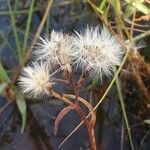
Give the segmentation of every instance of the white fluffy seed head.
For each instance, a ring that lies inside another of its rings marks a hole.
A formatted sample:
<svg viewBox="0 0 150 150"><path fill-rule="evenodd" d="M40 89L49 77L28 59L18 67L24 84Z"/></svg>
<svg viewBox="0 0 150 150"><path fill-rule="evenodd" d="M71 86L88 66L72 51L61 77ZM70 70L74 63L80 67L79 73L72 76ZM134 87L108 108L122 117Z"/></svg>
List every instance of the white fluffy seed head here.
<svg viewBox="0 0 150 150"><path fill-rule="evenodd" d="M35 62L30 65L24 68L21 75L18 80L18 84L20 88L23 93L24 94L34 98L44 98L48 96L49 96L49 88L53 86L55 84L54 81L54 80L49 73L50 70L49 69L43 62Z"/></svg>
<svg viewBox="0 0 150 150"><path fill-rule="evenodd" d="M70 43L71 41L69 36L64 34L61 32L55 32L54 29L51 33L51 34L50 38L45 37L45 38L40 37L41 42L37 44L37 47L34 53L35 53L37 60L46 60L52 67L56 66L60 66L62 70L66 70L70 71L71 70L70 63L70 57L69 59L70 51Z"/></svg>
<svg viewBox="0 0 150 150"><path fill-rule="evenodd" d="M102 77L102 75L111 76L115 68L115 66L120 64L123 53L123 50L121 46L118 42L115 37L110 34L106 29L102 29L100 33L100 29L97 25L97 27L87 27L86 29L79 33L75 31L76 34L72 43L72 51L71 53L73 61L74 59L74 64L88 72L91 77L96 78Z"/></svg>

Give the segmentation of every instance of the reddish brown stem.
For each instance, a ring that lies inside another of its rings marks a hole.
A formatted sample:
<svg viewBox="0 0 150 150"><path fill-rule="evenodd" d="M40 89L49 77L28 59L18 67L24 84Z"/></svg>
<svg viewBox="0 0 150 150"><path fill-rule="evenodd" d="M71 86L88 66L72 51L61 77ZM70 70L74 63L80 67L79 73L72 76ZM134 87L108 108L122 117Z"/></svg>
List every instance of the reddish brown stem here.
<svg viewBox="0 0 150 150"><path fill-rule="evenodd" d="M78 82L76 83L74 82L72 73L70 73L69 80L68 80L71 86L73 87L75 95L75 101L76 109L79 114L81 118L84 122L84 123L87 128L90 141L91 145L91 150L96 150L96 146L95 137L94 133L93 124L89 122L87 118L86 118L79 105L79 100L78 102L79 94L79 90L81 86L81 83L83 82L81 82L83 78L84 73L83 71L80 77Z"/></svg>
<svg viewBox="0 0 150 150"><path fill-rule="evenodd" d="M95 141L94 130L92 125L85 116L80 107L71 102L71 101L62 95L61 95L57 93L52 89L50 89L50 93L52 97L53 96L63 101L74 108L78 113L81 118L84 122L85 126L86 125L88 132L91 145L91 150L96 150L96 145Z"/></svg>
<svg viewBox="0 0 150 150"><path fill-rule="evenodd" d="M88 131L89 133L90 136L91 134L90 138L91 148L92 150L96 150L97 149L96 146L96 142L95 138L94 129L92 128L88 128L91 130Z"/></svg>
<svg viewBox="0 0 150 150"><path fill-rule="evenodd" d="M96 121L96 115L94 110L93 109L92 105L89 103L88 104L88 100L86 100L80 97L78 97L78 100L88 108L91 113L91 117L92 117L90 122L94 128ZM74 99L75 99L75 95L69 94L64 94L63 93L64 97L71 99L69 98Z"/></svg>
<svg viewBox="0 0 150 150"><path fill-rule="evenodd" d="M91 150L96 150L96 144L95 139L94 130L92 126L85 116L83 112L82 112L80 108L79 107L78 112L79 114L83 120L87 128L90 141L91 146Z"/></svg>
<svg viewBox="0 0 150 150"><path fill-rule="evenodd" d="M73 87L76 98L75 99L75 103L78 107L79 106L78 102L79 88L78 88L76 83L75 83L73 79L73 75L72 72L70 72L68 81L72 87Z"/></svg>
<svg viewBox="0 0 150 150"><path fill-rule="evenodd" d="M66 80L60 79L55 79L55 82L60 83L68 84L70 83Z"/></svg>

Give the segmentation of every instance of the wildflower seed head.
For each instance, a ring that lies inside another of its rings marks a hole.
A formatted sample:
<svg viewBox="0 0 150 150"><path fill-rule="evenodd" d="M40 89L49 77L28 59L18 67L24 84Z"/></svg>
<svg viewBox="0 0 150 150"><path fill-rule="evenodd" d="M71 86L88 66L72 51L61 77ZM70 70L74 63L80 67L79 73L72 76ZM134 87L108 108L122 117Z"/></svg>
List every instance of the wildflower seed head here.
<svg viewBox="0 0 150 150"><path fill-rule="evenodd" d="M75 31L76 35L75 34L72 46L72 51L71 53L73 61L74 59L74 64L82 68L87 72L88 72L91 77L96 78L102 77L102 75L111 76L113 71L114 71L115 66L120 64L123 53L123 50L118 42L115 37L110 34L106 29L102 29L100 33L100 29L97 25L97 27L88 27L80 33L79 33Z"/></svg>
<svg viewBox="0 0 150 150"><path fill-rule="evenodd" d="M54 29L51 33L51 34L50 38L45 37L45 38L40 37L41 42L37 44L37 47L35 51L35 55L36 55L38 60L46 60L52 67L55 66L60 66L62 70L69 70L69 72L71 68L70 65L70 57L69 59L70 51L70 42L72 42L68 39L70 38L69 36L64 34L61 32L55 32Z"/></svg>
<svg viewBox="0 0 150 150"><path fill-rule="evenodd" d="M54 81L54 80L49 73L49 68L42 62L35 62L30 65L24 68L21 75L18 80L18 86L19 84L21 91L24 93L22 94L29 95L30 97L37 98L42 98L49 95L49 88L51 87L55 84Z"/></svg>

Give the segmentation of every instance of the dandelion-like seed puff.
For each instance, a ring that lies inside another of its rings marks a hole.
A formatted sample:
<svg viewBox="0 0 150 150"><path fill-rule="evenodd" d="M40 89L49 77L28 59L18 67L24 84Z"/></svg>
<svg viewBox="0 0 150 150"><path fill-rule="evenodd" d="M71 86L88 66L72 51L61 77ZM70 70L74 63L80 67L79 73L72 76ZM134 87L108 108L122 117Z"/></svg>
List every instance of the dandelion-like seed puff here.
<svg viewBox="0 0 150 150"><path fill-rule="evenodd" d="M97 27L87 27L86 29L79 33L78 32L74 32L77 34L74 36L74 38L72 46L72 59L74 60L74 64L82 68L87 72L88 72L91 77L96 78L102 77L102 75L111 76L114 70L116 65L120 65L121 59L123 54L123 50L121 46L118 42L115 37L110 34L106 29L102 29L100 33L100 29L97 25Z"/></svg>
<svg viewBox="0 0 150 150"><path fill-rule="evenodd" d="M19 78L18 81L18 85L19 85L21 90L23 93L24 94L31 96L29 97L38 98L42 98L49 95L49 88L53 86L55 84L54 80L50 74L49 72L50 70L47 65L46 65L42 62L33 62L32 64L28 66L23 69L22 74Z"/></svg>
<svg viewBox="0 0 150 150"><path fill-rule="evenodd" d="M41 42L39 43L37 43L37 47L34 53L35 53L36 56L38 60L46 60L52 67L56 65L61 67L62 70L66 70L70 71L71 70L70 61L69 54L70 56L70 43L71 41L69 36L64 34L61 32L57 32L53 30L51 33L51 34L50 38L45 37L45 38L40 37Z"/></svg>

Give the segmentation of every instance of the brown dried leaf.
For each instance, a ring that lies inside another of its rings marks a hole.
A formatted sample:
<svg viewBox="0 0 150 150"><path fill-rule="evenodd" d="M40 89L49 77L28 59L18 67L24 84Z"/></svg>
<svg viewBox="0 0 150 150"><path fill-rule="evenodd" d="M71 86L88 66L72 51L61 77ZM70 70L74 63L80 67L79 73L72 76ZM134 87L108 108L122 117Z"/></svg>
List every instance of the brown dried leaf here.
<svg viewBox="0 0 150 150"><path fill-rule="evenodd" d="M57 133L59 124L63 117L69 113L71 111L69 110L75 109L73 107L69 106L67 107L65 107L65 108L61 110L56 119L54 125L54 134L56 137Z"/></svg>

